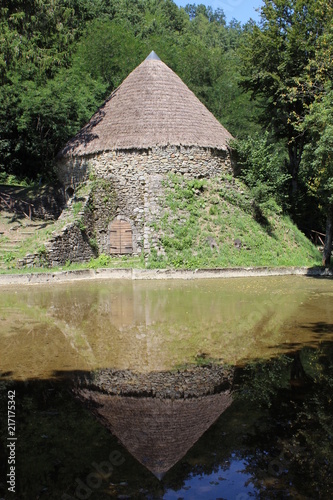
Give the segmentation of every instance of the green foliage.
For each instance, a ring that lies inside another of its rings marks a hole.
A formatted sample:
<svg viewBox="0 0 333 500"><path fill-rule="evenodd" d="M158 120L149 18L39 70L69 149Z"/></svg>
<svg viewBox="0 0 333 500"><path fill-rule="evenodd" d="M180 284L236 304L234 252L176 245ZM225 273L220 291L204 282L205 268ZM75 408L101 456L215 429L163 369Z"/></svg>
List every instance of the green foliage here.
<svg viewBox="0 0 333 500"><path fill-rule="evenodd" d="M88 74L95 81L103 81L106 85L105 89L109 92L116 88L137 65L141 62L143 57L142 50L142 42L134 35L134 29L125 18L121 22L119 19L111 20L103 18L95 20L88 25L86 32L79 44L74 58L73 65L78 74Z"/></svg>
<svg viewBox="0 0 333 500"><path fill-rule="evenodd" d="M110 266L110 268L112 264L112 260L111 256L103 254L100 254L96 259L92 259L88 264L88 267L92 269L96 269Z"/></svg>
<svg viewBox="0 0 333 500"><path fill-rule="evenodd" d="M77 217L78 215L82 210L83 205L81 201L78 201L74 203L72 208L74 217Z"/></svg>
<svg viewBox="0 0 333 500"><path fill-rule="evenodd" d="M163 214L153 236L158 237L162 250L154 249L147 259L147 268L186 268L190 269L238 266L293 266L316 265L320 264L320 254L312 244L292 223L289 217L278 215L280 210L274 200L269 199L261 206L260 219L253 209L254 201L248 188L239 180L227 174L220 179L203 180L202 189L193 189L193 181L186 180L179 176L171 175L165 187L164 199L160 201L163 207ZM241 240L243 248L237 249L233 243L236 238ZM210 243L213 239L215 246L211 247Z"/></svg>
<svg viewBox="0 0 333 500"><path fill-rule="evenodd" d="M23 177L36 178L37 174L50 175L52 171L52 162L61 145L82 125L101 100L99 82L91 82L86 74L75 75L71 69L73 50L76 42L82 33L84 24L96 14L97 3L86 0L55 0L51 3L32 1L22 2L18 1L2 2L0 9L0 141L0 170Z"/></svg>
<svg viewBox="0 0 333 500"><path fill-rule="evenodd" d="M245 382L242 386L241 392L238 396L244 401L248 400L254 402L258 405L266 406L270 407L278 388L289 388L290 368L292 362L292 358L283 354L279 358L264 362L260 361L248 364L244 370Z"/></svg>
<svg viewBox="0 0 333 500"><path fill-rule="evenodd" d="M218 55L218 60L214 61L214 68L218 70L213 84L209 92L209 98L208 105L215 115L228 130L237 138L246 138L261 130L261 126L257 123L260 110L260 98L255 100L250 98L250 93L243 90L240 85L242 65L240 57L240 49L234 47L225 51L222 55ZM244 34L237 31L235 35L238 45L244 37Z"/></svg>
<svg viewBox="0 0 333 500"><path fill-rule="evenodd" d="M36 183L30 181L26 178L19 178L16 176L12 174L8 174L5 172L1 172L0 175L0 184L4 185L13 186L31 187L35 187Z"/></svg>
<svg viewBox="0 0 333 500"><path fill-rule="evenodd" d="M78 228L79 228L81 232L85 232L86 230L86 226L82 220L80 220L77 222Z"/></svg>
<svg viewBox="0 0 333 500"><path fill-rule="evenodd" d="M251 190L251 194L257 203L264 203L273 198L280 204L285 206L288 196L288 183L291 177L286 170L283 151L275 144L270 142L268 132L264 134L257 134L253 137L232 142L232 146L237 156L237 164L240 169L240 176Z"/></svg>
<svg viewBox="0 0 333 500"><path fill-rule="evenodd" d="M332 157L333 145L333 92L332 83L329 84L319 98L318 97L311 107L304 125L310 128L312 132L311 138L311 142L305 150L305 161L308 171L308 188L314 198L318 200L317 205L321 207L326 217L325 240L323 255L323 265L329 266L330 262L333 236L333 161Z"/></svg>
<svg viewBox="0 0 333 500"><path fill-rule="evenodd" d="M113 256L102 254L97 257L93 259L92 258L88 264L81 264L75 267L82 269L87 267L91 269L106 268L140 268L144 267L144 261L143 256L139 257L134 257L130 255L127 255L116 258Z"/></svg>
<svg viewBox="0 0 333 500"><path fill-rule="evenodd" d="M15 256L12 252L8 252L3 255L3 262L7 264L11 263L14 259L15 261Z"/></svg>
<svg viewBox="0 0 333 500"><path fill-rule="evenodd" d="M332 156L333 146L333 89L329 87L323 93L312 105L309 113L306 119L306 124L311 130L311 141L307 146L305 152L305 163L308 170L308 177L309 187L312 191L315 194L328 205L333 205L333 160Z"/></svg>
<svg viewBox="0 0 333 500"><path fill-rule="evenodd" d="M98 250L98 243L96 239L97 238L90 238L89 240L89 244L92 249L97 252Z"/></svg>
<svg viewBox="0 0 333 500"><path fill-rule="evenodd" d="M323 34L331 29L333 14L332 3L313 0L265 0L261 10L262 21L260 26L254 26L247 33L242 47L243 85L246 90L251 92L253 97L262 97L262 122L272 130L277 141L281 139L285 141L288 158L287 164L290 177L290 191L294 205L298 188L301 160L305 146L308 142L310 136L307 128L302 125L311 105L321 91L327 70L319 72L315 69L322 66L319 60L323 45Z"/></svg>

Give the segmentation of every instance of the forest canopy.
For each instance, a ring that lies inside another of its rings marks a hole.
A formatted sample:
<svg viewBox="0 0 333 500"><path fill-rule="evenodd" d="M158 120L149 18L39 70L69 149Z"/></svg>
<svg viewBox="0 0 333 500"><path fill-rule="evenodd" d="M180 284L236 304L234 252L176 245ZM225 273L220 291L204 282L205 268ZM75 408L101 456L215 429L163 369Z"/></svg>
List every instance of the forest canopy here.
<svg viewBox="0 0 333 500"><path fill-rule="evenodd" d="M260 202L272 197L306 231L310 229L325 230L325 224L332 223L333 201L332 130L332 92L333 0L264 0L259 24L250 20L243 26L234 19L227 24L223 10L194 4L180 8L171 0L2 0L0 8L0 176L3 181L10 176L26 180L52 179L55 156L64 145L88 120L105 99L142 60L153 50L170 66L236 139L233 146L241 168L241 174Z"/></svg>

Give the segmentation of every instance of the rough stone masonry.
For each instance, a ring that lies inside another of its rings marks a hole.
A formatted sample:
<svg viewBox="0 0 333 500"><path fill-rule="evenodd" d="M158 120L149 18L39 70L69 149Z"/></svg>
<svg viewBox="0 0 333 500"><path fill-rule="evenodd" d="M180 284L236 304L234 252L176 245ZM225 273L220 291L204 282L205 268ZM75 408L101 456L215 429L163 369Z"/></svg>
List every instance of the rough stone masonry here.
<svg viewBox="0 0 333 500"><path fill-rule="evenodd" d="M63 182L65 191L73 195L81 184L91 179L103 180L111 186L114 196L112 210L107 206L104 190L96 191L94 195L94 210L98 212L98 217L91 215L92 219L89 225L95 234L99 253L110 253L109 228L110 223L116 218L128 221L131 226L133 237L133 255L140 255L143 250L146 254L158 244L154 239L152 224L157 225L161 216L161 210L160 201L163 197L164 182L170 173L182 176L186 179L210 178L219 177L224 173L232 173L232 165L228 149L222 150L194 147L169 146L164 148L156 147L147 150L111 151L88 156L65 158L58 164L58 176Z"/></svg>

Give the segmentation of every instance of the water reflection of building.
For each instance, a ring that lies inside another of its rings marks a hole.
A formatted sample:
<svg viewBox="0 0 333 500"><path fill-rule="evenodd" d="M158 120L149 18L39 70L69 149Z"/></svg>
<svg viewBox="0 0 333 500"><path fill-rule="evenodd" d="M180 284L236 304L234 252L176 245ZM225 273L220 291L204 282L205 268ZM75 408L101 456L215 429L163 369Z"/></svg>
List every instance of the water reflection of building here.
<svg viewBox="0 0 333 500"><path fill-rule="evenodd" d="M85 361L89 362L91 370L102 367L111 367L146 372L171 369L181 364L193 362L198 354L205 353L211 358L234 364L240 361L275 354L272 350L283 343L286 336L284 325L297 312L299 301L304 300L304 291L292 287L292 297L287 294L284 280L277 289L275 282L259 281L253 282L240 279L231 281L224 280L192 282L144 281L119 281L72 285L71 297L58 294L53 307L49 312L54 322L61 328Z"/></svg>
<svg viewBox="0 0 333 500"><path fill-rule="evenodd" d="M48 377L58 370L93 370L97 368L112 367L119 370L130 369L142 372L169 370L186 363L192 363L203 352L210 358L232 364L273 356L286 351L292 346L316 343L320 335L312 325L332 323L330 283L288 277L272 278L257 279L178 281L118 281L84 282L49 287L23 288L16 293L2 292L0 296L1 335L0 340L0 370L14 372L23 378Z"/></svg>
<svg viewBox="0 0 333 500"><path fill-rule="evenodd" d="M220 367L198 367L183 371L173 372L161 372L146 374L137 374L127 371L102 370L88 379L80 379L75 391L77 395L90 409L104 426L108 428L134 457L157 477L162 478L165 473L179 461L230 405L232 401L231 392L233 372Z"/></svg>

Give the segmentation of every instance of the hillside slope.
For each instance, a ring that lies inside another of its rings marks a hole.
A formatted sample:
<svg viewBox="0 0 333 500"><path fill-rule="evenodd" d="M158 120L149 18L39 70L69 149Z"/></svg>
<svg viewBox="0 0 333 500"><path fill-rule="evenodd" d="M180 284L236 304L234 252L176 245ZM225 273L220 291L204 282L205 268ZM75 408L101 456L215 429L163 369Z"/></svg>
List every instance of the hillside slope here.
<svg viewBox="0 0 333 500"><path fill-rule="evenodd" d="M160 202L163 208L159 227L155 226L161 249L154 250L148 260L148 267L198 268L240 266L305 266L320 265L321 257L318 250L281 210L273 201L259 207L252 198L248 189L242 182L230 175L225 175L222 179L199 180L188 180L172 175L165 187L166 192Z"/></svg>
<svg viewBox="0 0 333 500"><path fill-rule="evenodd" d="M150 227L152 253L145 256L145 262L137 257L126 256L120 259L103 254L88 264L92 267L140 267L144 265L149 268L210 268L258 266L317 266L321 264L321 256L318 250L279 208L273 201L259 207L252 198L249 190L242 182L230 175L225 174L224 178L188 180L181 176L172 175L164 183L159 202L161 209L156 221ZM48 267L47 252L56 234L60 234L65 226L82 226L82 219L91 216L85 202L76 202L65 209L57 221L30 221L26 216L14 215L4 211L0 212L0 268L4 270L22 267L22 257L28 253L29 257L26 261L35 266ZM92 192L94 184L89 181L78 190L82 195L81 199L87 200Z"/></svg>

